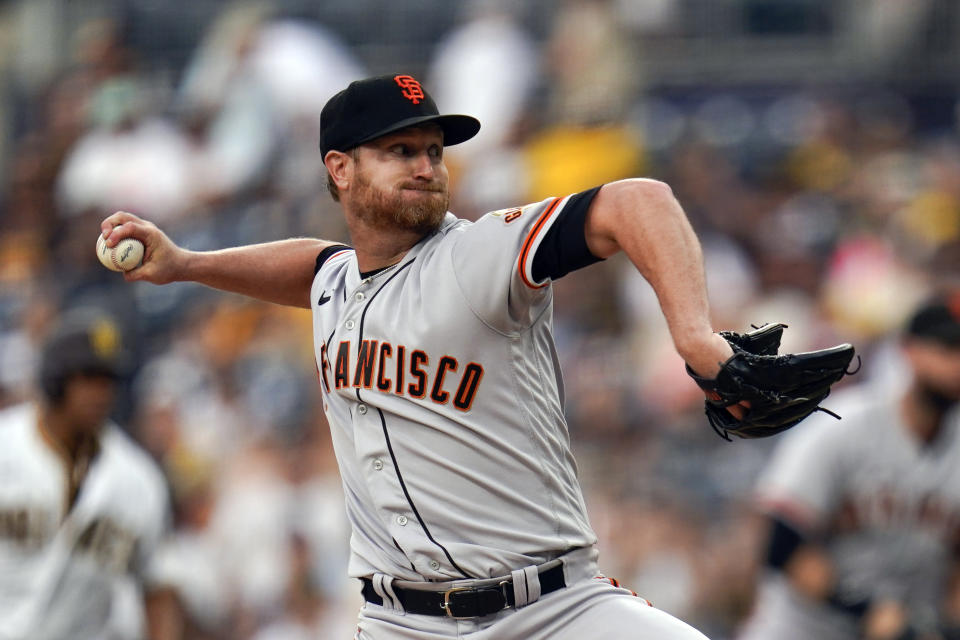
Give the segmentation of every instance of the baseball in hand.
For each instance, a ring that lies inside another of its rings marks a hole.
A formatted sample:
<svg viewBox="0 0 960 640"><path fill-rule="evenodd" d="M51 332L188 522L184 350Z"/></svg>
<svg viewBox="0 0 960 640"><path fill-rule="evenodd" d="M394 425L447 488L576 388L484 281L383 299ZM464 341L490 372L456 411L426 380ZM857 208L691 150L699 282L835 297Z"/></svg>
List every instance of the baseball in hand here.
<svg viewBox="0 0 960 640"><path fill-rule="evenodd" d="M108 247L102 234L98 238L96 246L97 255L101 263L110 270L121 272L133 269L140 265L144 254L144 246L141 241L133 238L126 238L120 241L112 248Z"/></svg>

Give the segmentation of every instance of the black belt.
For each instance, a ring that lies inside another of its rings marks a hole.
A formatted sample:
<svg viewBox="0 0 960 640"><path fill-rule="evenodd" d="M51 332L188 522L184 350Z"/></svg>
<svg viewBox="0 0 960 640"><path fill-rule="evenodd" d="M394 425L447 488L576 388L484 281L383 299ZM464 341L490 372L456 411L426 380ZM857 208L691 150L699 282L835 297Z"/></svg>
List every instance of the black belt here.
<svg viewBox="0 0 960 640"><path fill-rule="evenodd" d="M473 618L492 614L515 605L514 591L511 578L507 578L498 584L487 587L456 587L443 591L433 591L393 587L393 591L406 611L410 613L461 618ZM562 563L539 573L540 591L542 596L565 587ZM362 578L362 593L366 601L378 605L383 605L383 599L375 592L371 578Z"/></svg>

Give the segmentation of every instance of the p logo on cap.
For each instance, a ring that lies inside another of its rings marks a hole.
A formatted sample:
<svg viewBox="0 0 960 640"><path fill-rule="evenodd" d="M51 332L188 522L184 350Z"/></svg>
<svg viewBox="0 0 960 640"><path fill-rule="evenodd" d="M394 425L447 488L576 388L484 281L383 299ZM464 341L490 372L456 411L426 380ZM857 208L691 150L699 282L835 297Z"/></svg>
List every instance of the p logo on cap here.
<svg viewBox="0 0 960 640"><path fill-rule="evenodd" d="M106 319L100 318L91 326L89 334L90 343L97 356L104 360L109 360L115 358L120 351L121 343L119 331L115 324Z"/></svg>
<svg viewBox="0 0 960 640"><path fill-rule="evenodd" d="M416 105L424 98L424 92L419 82L411 76L407 75L396 75L393 80L402 88L402 95Z"/></svg>

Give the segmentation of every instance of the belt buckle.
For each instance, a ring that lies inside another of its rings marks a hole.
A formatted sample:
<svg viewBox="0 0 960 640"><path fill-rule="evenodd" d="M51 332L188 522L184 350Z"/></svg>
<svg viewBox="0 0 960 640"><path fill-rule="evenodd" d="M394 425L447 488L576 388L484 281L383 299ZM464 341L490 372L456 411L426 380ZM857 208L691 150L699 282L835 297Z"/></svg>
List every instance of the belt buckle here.
<svg viewBox="0 0 960 640"><path fill-rule="evenodd" d="M443 603L441 606L448 617L460 620L476 617L471 615L465 616L456 616L451 609L451 599L454 593L474 590L469 587L455 587L448 590L443 593Z"/></svg>
<svg viewBox="0 0 960 640"><path fill-rule="evenodd" d="M503 580L496 587L484 588L462 587L455 587L443 592L443 603L441 607L445 612L448 617L459 620L466 619L471 619L511 607L510 602L506 592L511 583L509 580ZM498 589L503 598L503 604L499 609L484 613L459 616L455 614L452 608L454 604L453 597L456 593L463 592L479 593L489 591L497 591Z"/></svg>

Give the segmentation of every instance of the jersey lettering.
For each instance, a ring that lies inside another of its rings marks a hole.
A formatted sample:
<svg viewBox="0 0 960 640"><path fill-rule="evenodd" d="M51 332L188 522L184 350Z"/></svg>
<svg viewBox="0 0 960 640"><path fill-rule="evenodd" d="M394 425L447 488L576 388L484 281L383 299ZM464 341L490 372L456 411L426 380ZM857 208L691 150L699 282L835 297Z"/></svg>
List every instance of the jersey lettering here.
<svg viewBox="0 0 960 640"><path fill-rule="evenodd" d="M378 341L374 340L363 340L360 345L355 372L353 387L371 388L377 353L377 347Z"/></svg>
<svg viewBox="0 0 960 640"><path fill-rule="evenodd" d="M319 368L319 372L322 383L326 392L330 393L330 388L327 375L327 371L330 366L327 357L326 343L323 343L320 350L321 354L321 365Z"/></svg>
<svg viewBox="0 0 960 640"><path fill-rule="evenodd" d="M403 374L406 369L406 360L407 348L397 344L397 383L394 388L397 395L403 395Z"/></svg>
<svg viewBox="0 0 960 640"><path fill-rule="evenodd" d="M392 356L392 348L390 344L384 341L380 346L380 366L378 367L377 382L377 387L380 391L389 392L391 388L392 381L384 377L386 370L385 360Z"/></svg>
<svg viewBox="0 0 960 640"><path fill-rule="evenodd" d="M454 406L461 411L469 411L471 407L484 373L483 367L479 363L471 362L466 367L461 381L454 398Z"/></svg>
<svg viewBox="0 0 960 640"><path fill-rule="evenodd" d="M403 395L404 383L405 359L405 347L398 345L397 348L397 356L396 379L395 392L399 395Z"/></svg>
<svg viewBox="0 0 960 640"><path fill-rule="evenodd" d="M118 573L126 572L130 564L136 540L134 535L117 524L112 519L105 517L98 517L86 525L77 540L75 545L78 552L92 556L101 564Z"/></svg>
<svg viewBox="0 0 960 640"><path fill-rule="evenodd" d="M849 498L841 505L838 515L833 522L833 528L838 531L847 532L870 529L878 529L885 530L900 527L919 527L927 530L944 540L949 540L956 536L960 530L960 511L940 496L933 493L928 493L921 496L902 495L895 490L888 487L880 487L874 493Z"/></svg>
<svg viewBox="0 0 960 640"><path fill-rule="evenodd" d="M426 352L419 349L410 351L409 365L406 356L408 349L404 346L376 340L362 340L359 345L354 363L350 341L340 341L333 369L334 390L360 387L417 399L428 398L438 404L446 404L452 400L453 407L465 412L470 410L484 374L484 369L479 363L471 362L464 368L462 378L457 382L455 376L459 369L459 364L456 358L446 355L439 358L435 371L429 368L430 358ZM326 357L328 350L325 343L320 348L322 368L318 376L326 392L330 392L327 371L331 366ZM407 386L403 385L408 371L412 380ZM350 375L351 367L353 371L352 382ZM391 372L396 376L391 379Z"/></svg>
<svg viewBox="0 0 960 640"><path fill-rule="evenodd" d="M349 365L350 341L341 341L339 346L336 360L335 381L335 389L340 389L349 386Z"/></svg>
<svg viewBox="0 0 960 640"><path fill-rule="evenodd" d="M426 353L420 349L412 352L410 360L410 375L418 379L416 383L411 383L408 387L408 394L415 398L422 398L426 395L427 379L427 373L421 368L421 364L425 365L429 364L429 359Z"/></svg>
<svg viewBox="0 0 960 640"><path fill-rule="evenodd" d="M431 392L431 399L437 403L444 404L449 400L449 393L442 390L445 375L448 370L455 372L458 365L457 360L449 356L443 356L440 360L437 369L433 386Z"/></svg>
<svg viewBox="0 0 960 640"><path fill-rule="evenodd" d="M0 511L0 540L4 539L11 540L21 545L31 547L40 547L48 537L48 533L51 529L46 513L40 510L25 508L21 508L4 510Z"/></svg>

